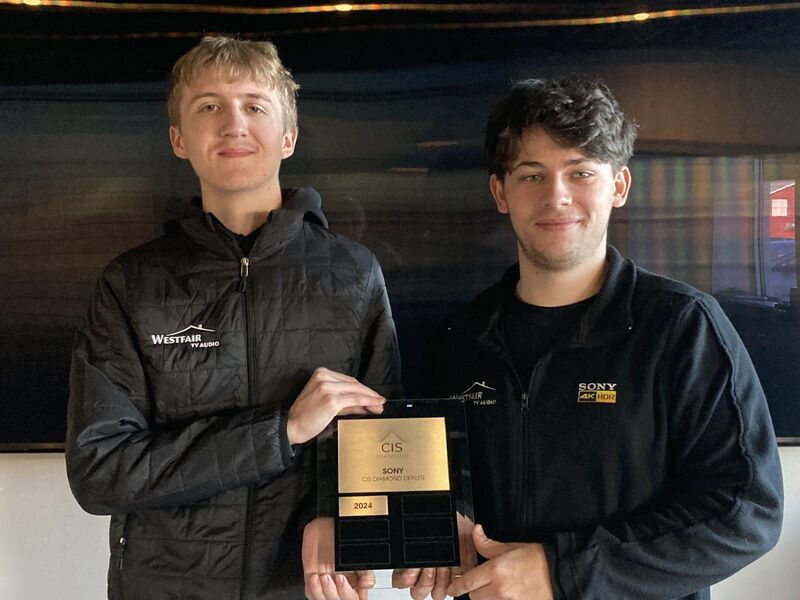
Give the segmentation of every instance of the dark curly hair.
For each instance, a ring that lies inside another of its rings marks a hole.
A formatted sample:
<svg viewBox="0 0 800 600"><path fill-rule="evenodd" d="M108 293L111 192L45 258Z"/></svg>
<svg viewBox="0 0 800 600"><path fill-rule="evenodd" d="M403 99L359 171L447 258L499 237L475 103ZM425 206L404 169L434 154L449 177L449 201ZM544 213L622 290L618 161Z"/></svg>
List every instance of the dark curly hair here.
<svg viewBox="0 0 800 600"><path fill-rule="evenodd" d="M539 127L558 142L579 149L588 157L613 166L616 171L627 164L633 152L633 145L636 135L636 124L626 118L607 86L598 80L583 76L573 76L564 78L522 80L515 83L508 94L498 103L489 118L486 131L485 144L486 159L489 172L503 180L520 151L519 144L524 131L530 127Z"/></svg>

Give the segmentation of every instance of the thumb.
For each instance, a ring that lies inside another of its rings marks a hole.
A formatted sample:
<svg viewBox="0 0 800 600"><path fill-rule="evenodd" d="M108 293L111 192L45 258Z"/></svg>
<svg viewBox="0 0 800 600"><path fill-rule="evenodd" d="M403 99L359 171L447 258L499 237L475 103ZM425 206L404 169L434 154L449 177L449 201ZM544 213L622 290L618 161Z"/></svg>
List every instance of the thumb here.
<svg viewBox="0 0 800 600"><path fill-rule="evenodd" d="M507 544L490 539L484 532L482 525L478 524L473 528L472 533L473 541L476 549L480 555L488 559L494 558L505 552Z"/></svg>

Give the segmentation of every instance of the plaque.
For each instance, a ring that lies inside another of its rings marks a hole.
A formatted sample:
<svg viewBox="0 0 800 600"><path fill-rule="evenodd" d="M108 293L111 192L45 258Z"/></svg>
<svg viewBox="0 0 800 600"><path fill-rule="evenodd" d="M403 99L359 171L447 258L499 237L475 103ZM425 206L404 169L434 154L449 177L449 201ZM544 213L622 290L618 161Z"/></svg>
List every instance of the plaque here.
<svg viewBox="0 0 800 600"><path fill-rule="evenodd" d="M351 571L437 567L451 567L459 571L468 569L476 562L470 536L473 518L465 418L463 401L456 399L425 399L419 400L387 401L382 414L337 417L328 432L318 440L318 479L319 517L332 517L335 571Z"/></svg>

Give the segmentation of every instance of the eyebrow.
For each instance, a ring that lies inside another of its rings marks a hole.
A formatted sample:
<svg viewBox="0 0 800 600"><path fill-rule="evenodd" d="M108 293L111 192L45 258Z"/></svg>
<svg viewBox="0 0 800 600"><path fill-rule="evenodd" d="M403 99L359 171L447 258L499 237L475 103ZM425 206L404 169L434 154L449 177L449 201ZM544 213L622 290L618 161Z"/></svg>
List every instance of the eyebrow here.
<svg viewBox="0 0 800 600"><path fill-rule="evenodd" d="M521 161L515 164L509 172L512 172L521 167L543 168L545 166L538 161ZM588 162L597 163L598 161L589 157L579 157L581 158L571 159L563 163L567 166L573 166L582 164Z"/></svg>
<svg viewBox="0 0 800 600"><path fill-rule="evenodd" d="M217 99L222 98L222 95L214 92L201 92L190 99L189 104L194 103L200 100L207 99ZM240 96L249 99L255 99L271 104L273 103L269 96L260 93L252 92L248 92Z"/></svg>

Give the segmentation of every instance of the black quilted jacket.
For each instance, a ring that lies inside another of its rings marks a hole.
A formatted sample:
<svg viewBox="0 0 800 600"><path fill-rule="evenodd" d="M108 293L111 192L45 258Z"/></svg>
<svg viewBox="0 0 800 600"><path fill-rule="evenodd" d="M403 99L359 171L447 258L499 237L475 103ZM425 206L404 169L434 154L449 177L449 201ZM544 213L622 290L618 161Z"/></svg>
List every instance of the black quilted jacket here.
<svg viewBox="0 0 800 600"><path fill-rule="evenodd" d="M129 600L303 598L300 547L302 528L314 511L315 447L289 446L286 434L286 413L315 368L321 366L351 375L388 397L399 395L399 360L396 337L381 270L374 256L365 248L328 231L318 194L309 188L285 193L283 208L273 212L246 259L232 237L199 209L168 225L164 236L118 257L105 269L74 348L66 452L68 476L74 495L87 512L111 515L110 540L109 598Z"/></svg>

